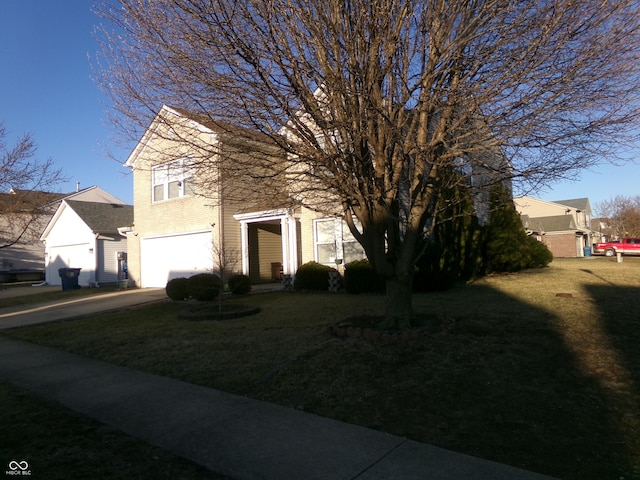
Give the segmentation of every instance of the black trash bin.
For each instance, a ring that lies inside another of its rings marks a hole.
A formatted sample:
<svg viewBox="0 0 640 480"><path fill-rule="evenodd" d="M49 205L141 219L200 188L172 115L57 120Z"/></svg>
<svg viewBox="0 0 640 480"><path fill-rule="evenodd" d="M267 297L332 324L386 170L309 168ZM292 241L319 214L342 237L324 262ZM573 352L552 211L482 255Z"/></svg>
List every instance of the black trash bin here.
<svg viewBox="0 0 640 480"><path fill-rule="evenodd" d="M58 271L61 278L62 284L62 290L67 291L77 289L79 288L78 279L81 268L59 268Z"/></svg>

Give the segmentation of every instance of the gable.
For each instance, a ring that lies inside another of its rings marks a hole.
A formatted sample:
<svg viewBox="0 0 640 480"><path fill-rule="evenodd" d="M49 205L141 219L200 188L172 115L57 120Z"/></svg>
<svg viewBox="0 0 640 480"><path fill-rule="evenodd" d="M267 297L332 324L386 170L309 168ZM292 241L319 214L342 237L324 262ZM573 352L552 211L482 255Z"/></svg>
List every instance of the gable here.
<svg viewBox="0 0 640 480"><path fill-rule="evenodd" d="M41 241L45 241L49 245L65 245L86 243L87 239L94 236L93 232L77 213L63 201L46 227L41 237Z"/></svg>
<svg viewBox="0 0 640 480"><path fill-rule="evenodd" d="M176 110L164 105L155 117L130 155L124 165L133 168L145 168L147 162L156 165L192 155L196 151L200 154L211 151L217 142L217 135L212 129L193 119L185 116ZM206 151L201 150L198 145L206 146Z"/></svg>

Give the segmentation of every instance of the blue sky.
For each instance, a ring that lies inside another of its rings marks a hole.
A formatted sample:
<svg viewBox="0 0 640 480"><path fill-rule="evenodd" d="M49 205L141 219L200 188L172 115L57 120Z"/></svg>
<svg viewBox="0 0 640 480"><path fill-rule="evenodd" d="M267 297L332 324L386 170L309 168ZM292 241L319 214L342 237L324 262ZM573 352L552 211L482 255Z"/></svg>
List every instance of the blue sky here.
<svg viewBox="0 0 640 480"><path fill-rule="evenodd" d="M112 130L106 119L107 100L93 81L89 57L94 57L98 49L92 35L94 25L98 20L91 12L91 0L0 0L0 119L15 138L25 133L31 133L38 147L38 154L42 159L51 158L70 180L59 186L59 191L73 192L78 181L82 187L96 185L128 203L132 203L132 177L122 165L130 151L116 149ZM600 202L617 195L633 196L640 195L640 150L627 155L637 161L618 168L607 164L584 172L577 181L558 183L547 189L531 194L547 200L589 197L593 208ZM114 161L105 154L111 149L119 161Z"/></svg>

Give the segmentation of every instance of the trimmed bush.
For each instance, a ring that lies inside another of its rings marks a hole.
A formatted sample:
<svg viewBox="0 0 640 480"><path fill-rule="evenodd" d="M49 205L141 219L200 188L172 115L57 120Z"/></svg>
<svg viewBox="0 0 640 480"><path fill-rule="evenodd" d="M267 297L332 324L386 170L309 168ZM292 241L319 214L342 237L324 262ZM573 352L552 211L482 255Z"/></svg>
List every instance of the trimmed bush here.
<svg viewBox="0 0 640 480"><path fill-rule="evenodd" d="M228 282L229 289L232 294L241 295L249 293L251 290L251 281L249 277L245 275L240 274L236 274L229 277Z"/></svg>
<svg viewBox="0 0 640 480"><path fill-rule="evenodd" d="M294 289L297 291L305 290L320 291L327 291L329 287L329 271L338 271L331 267L313 261L301 265L297 270L294 282Z"/></svg>
<svg viewBox="0 0 640 480"><path fill-rule="evenodd" d="M199 301L211 301L218 297L222 284L220 279L217 275L210 273L201 273L188 278L188 288L190 297Z"/></svg>
<svg viewBox="0 0 640 480"><path fill-rule="evenodd" d="M168 297L175 301L181 301L187 299L189 296L189 283L187 278L180 277L172 279L168 282L165 289Z"/></svg>
<svg viewBox="0 0 640 480"><path fill-rule="evenodd" d="M384 280L375 270L367 259L364 259L351 262L345 265L344 278L344 282L346 291L351 294L370 293L384 293L385 289L385 284Z"/></svg>

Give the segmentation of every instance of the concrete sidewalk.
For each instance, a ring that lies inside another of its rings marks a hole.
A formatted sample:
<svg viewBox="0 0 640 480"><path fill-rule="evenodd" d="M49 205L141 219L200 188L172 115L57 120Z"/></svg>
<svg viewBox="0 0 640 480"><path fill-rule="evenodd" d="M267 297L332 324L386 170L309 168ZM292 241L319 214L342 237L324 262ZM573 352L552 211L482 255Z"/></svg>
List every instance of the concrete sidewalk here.
<svg viewBox="0 0 640 480"><path fill-rule="evenodd" d="M182 456L213 471L236 479L299 480L413 480L542 480L551 478L504 465L452 452L392 435L164 377L117 366L49 348L11 339L0 335L0 377L20 388L56 402L137 438ZM118 292L98 297L87 297L56 305L23 307L25 311L9 314L6 309L0 310L0 323L5 329L13 320L21 325L72 317L94 314L104 310L116 310L145 301L156 301L164 296L164 289L145 291Z"/></svg>

